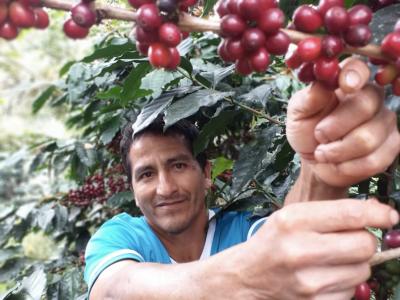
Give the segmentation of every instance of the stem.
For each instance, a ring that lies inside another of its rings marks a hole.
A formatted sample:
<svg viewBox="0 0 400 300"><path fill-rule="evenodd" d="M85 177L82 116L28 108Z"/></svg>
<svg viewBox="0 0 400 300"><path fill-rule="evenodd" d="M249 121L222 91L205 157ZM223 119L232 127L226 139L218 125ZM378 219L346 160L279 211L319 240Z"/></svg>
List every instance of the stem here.
<svg viewBox="0 0 400 300"><path fill-rule="evenodd" d="M400 257L400 248L396 248L388 250L387 250L374 254L374 255L369 262L370 266L372 266L380 264L393 259L398 258Z"/></svg>
<svg viewBox="0 0 400 300"><path fill-rule="evenodd" d="M182 30L187 31L194 31L198 32L211 31L218 33L220 29L220 22L217 20L211 20L192 16L186 13L181 13L180 19L178 23ZM94 7L97 11L100 20L103 19L113 19L136 22L137 16L136 12L132 10L114 6L96 3L93 3ZM344 50L345 53L355 54L382 59L389 61L391 61L383 55L378 45L370 44L363 47L358 48L346 46ZM42 0L42 6L54 9L69 11L77 4L66 0ZM305 38L319 35L312 35L293 30L285 29L280 29L288 35L293 43L297 43Z"/></svg>

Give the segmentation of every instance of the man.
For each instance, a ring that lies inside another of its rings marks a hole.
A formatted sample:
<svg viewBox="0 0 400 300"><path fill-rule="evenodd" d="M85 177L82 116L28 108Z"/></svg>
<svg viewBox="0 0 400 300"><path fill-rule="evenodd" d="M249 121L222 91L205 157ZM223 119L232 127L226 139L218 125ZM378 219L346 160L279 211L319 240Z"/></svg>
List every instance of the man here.
<svg viewBox="0 0 400 300"><path fill-rule="evenodd" d="M212 212L207 211L204 201L206 191L211 185L209 163L200 157L194 159L191 148L191 129L179 128L163 134L154 126L136 134L125 146L125 163L135 196L136 203L143 213L144 218L133 218L126 214L120 215L105 223L92 238L87 247L85 277L89 285L91 299L327 299L338 300L351 298L357 285L370 276L369 260L376 250L376 241L364 228L368 226L388 228L400 221L397 211L374 200L363 201L344 199L348 185L385 170L400 150L400 140L395 115L383 107L383 96L380 90L367 83L369 71L365 64L354 58L346 62L340 77L340 89L333 93L316 84L301 91L292 97L288 110L287 136L292 146L301 157L302 167L299 177L286 199L285 207L271 215L264 224L255 223L244 214L230 213L208 222Z"/></svg>

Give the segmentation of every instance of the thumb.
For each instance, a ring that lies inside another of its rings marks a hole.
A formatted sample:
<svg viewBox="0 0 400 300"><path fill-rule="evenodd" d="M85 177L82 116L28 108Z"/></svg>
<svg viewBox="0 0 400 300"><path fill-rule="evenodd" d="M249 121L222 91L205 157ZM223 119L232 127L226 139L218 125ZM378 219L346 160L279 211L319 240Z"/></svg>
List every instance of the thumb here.
<svg viewBox="0 0 400 300"><path fill-rule="evenodd" d="M370 70L367 65L367 64L362 61L358 59L353 57L349 57L341 63L342 67L341 71L339 75L339 86L340 90L346 94L350 94L355 92L363 88L366 83L367 83L370 76Z"/></svg>

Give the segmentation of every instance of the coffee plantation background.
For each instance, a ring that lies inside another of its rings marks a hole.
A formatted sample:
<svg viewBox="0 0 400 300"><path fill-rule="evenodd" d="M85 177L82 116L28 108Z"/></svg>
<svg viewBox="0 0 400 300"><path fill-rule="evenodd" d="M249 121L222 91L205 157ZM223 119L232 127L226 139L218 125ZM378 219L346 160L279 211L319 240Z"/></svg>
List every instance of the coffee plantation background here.
<svg viewBox="0 0 400 300"><path fill-rule="evenodd" d="M215 52L220 38L214 33L194 33L180 44L179 49L182 59L180 67L174 72L152 69L147 59L139 55L129 34L131 24L113 21L106 21L84 41L67 41L62 35L61 26L65 14L53 12L54 26L44 32L28 31L11 44L0 40L2 91L1 113L2 127L12 130L2 130L0 150L0 294L3 299L85 299L86 287L83 281L84 253L85 246L92 233L107 219L122 211L139 214L124 176L118 151L121 131L125 124L139 119L142 127L162 113L167 127L183 118L188 118L197 124L201 133L195 144L195 152L205 150L213 165L212 173L214 184L206 200L209 206L221 206L225 209L252 209L255 214L268 214L281 207L284 198L299 172L299 159L292 151L285 138L285 123L287 103L293 93L304 87L284 64L282 57L275 57L267 73L243 77L235 74L233 66L222 62ZM379 195L382 200L398 207L400 199L400 180L398 164L396 162L389 171L351 188L352 197L365 198L367 194ZM374 277L380 284L375 295L376 299L400 299L400 261L394 260L374 269ZM400 17L400 4L395 3L376 11L372 25L376 44ZM279 5L289 17L298 5L313 1L282 0ZM204 1L196 12L205 16L212 15L215 1ZM18 132L10 116L18 115L27 121L26 131ZM400 99L391 95L389 90L386 101L391 110L399 111ZM349 8L355 1L345 1ZM376 230L376 236L381 237L383 232Z"/></svg>

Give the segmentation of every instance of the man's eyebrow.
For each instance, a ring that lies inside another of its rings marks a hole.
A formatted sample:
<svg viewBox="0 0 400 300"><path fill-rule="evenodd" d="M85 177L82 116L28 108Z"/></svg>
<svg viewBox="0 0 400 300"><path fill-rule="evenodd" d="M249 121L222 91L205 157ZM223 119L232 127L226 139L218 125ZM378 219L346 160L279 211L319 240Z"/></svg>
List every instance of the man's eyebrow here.
<svg viewBox="0 0 400 300"><path fill-rule="evenodd" d="M190 155L186 154L179 154L179 155L172 157L168 159L167 160L167 164L169 164L173 163L177 161L188 161L192 160L192 157Z"/></svg>
<svg viewBox="0 0 400 300"><path fill-rule="evenodd" d="M150 170L153 170L153 167L150 165L144 165L142 166L141 166L134 170L135 179L136 178L142 173Z"/></svg>

